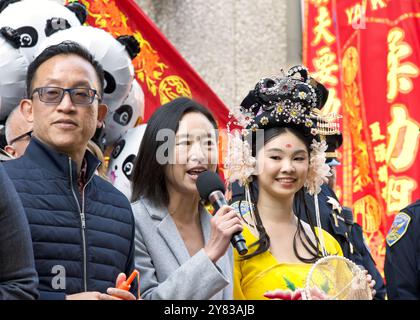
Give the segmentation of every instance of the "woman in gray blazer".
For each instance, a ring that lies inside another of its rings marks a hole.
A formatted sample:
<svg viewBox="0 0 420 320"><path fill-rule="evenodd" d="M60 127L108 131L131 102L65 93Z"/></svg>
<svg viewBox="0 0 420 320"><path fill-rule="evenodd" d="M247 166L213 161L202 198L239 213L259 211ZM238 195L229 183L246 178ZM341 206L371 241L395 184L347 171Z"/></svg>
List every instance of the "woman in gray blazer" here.
<svg viewBox="0 0 420 320"><path fill-rule="evenodd" d="M230 240L233 234L242 230L241 222L232 208L225 206L211 216L200 201L200 197L196 187L197 175L206 170L216 171L218 159L217 132L217 125L209 110L189 98L178 98L157 109L148 122L134 167L132 179L133 187L132 206L136 222L135 249L135 259L136 267L140 272L140 285L142 299L233 299L232 284L233 260Z"/></svg>

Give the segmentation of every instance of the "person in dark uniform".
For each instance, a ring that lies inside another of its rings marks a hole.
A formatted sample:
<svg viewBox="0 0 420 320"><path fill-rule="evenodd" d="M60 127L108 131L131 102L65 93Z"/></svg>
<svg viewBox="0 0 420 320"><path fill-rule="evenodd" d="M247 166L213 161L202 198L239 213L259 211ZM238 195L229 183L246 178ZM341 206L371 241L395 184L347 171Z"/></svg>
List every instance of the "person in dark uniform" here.
<svg viewBox="0 0 420 320"><path fill-rule="evenodd" d="M417 201L403 209L395 216L394 221L390 229L386 238L385 275L387 283L387 293L389 299L420 299L420 198Z"/></svg>
<svg viewBox="0 0 420 320"><path fill-rule="evenodd" d="M346 207L342 207L333 189L335 186L335 166L340 165L337 159L336 149L340 147L342 143L342 134L327 137L328 148L326 153L327 159L327 163L332 169L333 174L329 183L321 186L321 192L318 194L321 224L322 228L333 236L339 243L343 251L343 255L368 271L375 281L375 299L385 299L386 293L385 285L382 277L376 266L369 249L365 242L362 229L360 225L353 221L353 214L351 209ZM300 215L303 221L308 222L305 214L303 214L306 205L309 217L314 223L316 220L314 198L309 193L305 193L305 199L295 199L294 204L294 210L297 215ZM245 201L244 190L237 182L232 185L232 193L231 206L238 210L242 216L249 210L247 202ZM254 193L259 190L253 190Z"/></svg>

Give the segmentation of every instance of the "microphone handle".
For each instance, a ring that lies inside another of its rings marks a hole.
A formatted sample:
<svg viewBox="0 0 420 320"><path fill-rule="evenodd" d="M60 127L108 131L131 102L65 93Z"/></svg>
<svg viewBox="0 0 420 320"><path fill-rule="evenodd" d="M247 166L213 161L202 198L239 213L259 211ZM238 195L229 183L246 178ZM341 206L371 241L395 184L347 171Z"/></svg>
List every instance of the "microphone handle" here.
<svg viewBox="0 0 420 320"><path fill-rule="evenodd" d="M214 192L210 195L209 199L212 205L215 210L214 213L216 213L222 206L227 205L228 205L226 200L225 198L220 196L221 193L220 191L216 192L218 193ZM220 194L218 194L219 192Z"/></svg>
<svg viewBox="0 0 420 320"><path fill-rule="evenodd" d="M234 233L230 241L231 243L236 249L240 255L244 255L248 252L248 248L247 247L246 242L241 232L238 232ZM216 213L223 205L228 205L224 196L222 192L218 190L216 191L211 193L209 197L209 199Z"/></svg>

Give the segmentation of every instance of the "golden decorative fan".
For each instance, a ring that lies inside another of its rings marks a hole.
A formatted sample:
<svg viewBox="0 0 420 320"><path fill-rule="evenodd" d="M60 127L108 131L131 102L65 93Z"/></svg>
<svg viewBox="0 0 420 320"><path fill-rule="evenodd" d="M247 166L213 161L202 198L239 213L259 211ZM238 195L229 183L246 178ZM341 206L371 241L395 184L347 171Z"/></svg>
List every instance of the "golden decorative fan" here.
<svg viewBox="0 0 420 320"><path fill-rule="evenodd" d="M317 261L312 267L306 279L306 285L304 293L306 299L312 300L311 292L318 290L325 294L327 299L340 300L372 300L372 292L367 281L366 273L352 261L344 257L336 256L326 256Z"/></svg>

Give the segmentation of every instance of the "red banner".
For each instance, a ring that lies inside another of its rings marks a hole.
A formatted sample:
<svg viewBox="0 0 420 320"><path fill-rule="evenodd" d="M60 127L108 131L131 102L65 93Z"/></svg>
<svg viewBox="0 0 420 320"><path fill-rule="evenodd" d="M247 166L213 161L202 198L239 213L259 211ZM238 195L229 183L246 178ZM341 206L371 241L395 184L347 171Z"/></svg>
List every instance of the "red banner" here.
<svg viewBox="0 0 420 320"><path fill-rule="evenodd" d="M420 125L420 109L418 105L420 98L420 26L420 2L408 0L305 0L304 14L305 18L304 41L304 62L319 81L327 85L331 93L324 112L338 112L343 115L342 128L344 141L341 150L341 168L337 171L338 194L343 204L353 208L355 218L362 227L373 256L382 272L385 250L385 238L396 213L409 204L420 198L420 168L419 163Z"/></svg>
<svg viewBox="0 0 420 320"><path fill-rule="evenodd" d="M210 109L218 120L220 128L225 126L228 121L228 109L218 97L185 60L133 0L78 0L85 5L88 11L87 23L92 26L104 29L116 37L123 35L133 35L140 44L141 52L133 61L136 77L144 92L145 98L145 112L143 122L147 121L156 108L163 104L181 96L185 96L195 99Z"/></svg>

